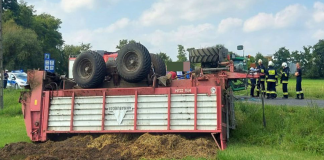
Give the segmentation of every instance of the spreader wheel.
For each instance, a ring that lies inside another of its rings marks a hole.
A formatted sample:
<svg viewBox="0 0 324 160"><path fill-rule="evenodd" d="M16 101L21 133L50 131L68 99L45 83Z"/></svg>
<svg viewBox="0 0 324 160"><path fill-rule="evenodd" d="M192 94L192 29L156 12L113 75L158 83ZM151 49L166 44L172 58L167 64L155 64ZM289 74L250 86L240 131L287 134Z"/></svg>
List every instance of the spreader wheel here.
<svg viewBox="0 0 324 160"><path fill-rule="evenodd" d="M120 76L126 81L131 83L135 83L141 81L145 78L146 78L150 71L151 65L151 58L149 53L145 46L144 46L139 43L130 43L121 48L122 49L118 52L118 56L116 61L117 63L117 69Z"/></svg>
<svg viewBox="0 0 324 160"><path fill-rule="evenodd" d="M92 51L87 51L85 52L80 54L76 59L73 65L73 77L78 85L83 88L94 88L100 85L103 81L105 77L106 73L106 66L103 58L99 53Z"/></svg>

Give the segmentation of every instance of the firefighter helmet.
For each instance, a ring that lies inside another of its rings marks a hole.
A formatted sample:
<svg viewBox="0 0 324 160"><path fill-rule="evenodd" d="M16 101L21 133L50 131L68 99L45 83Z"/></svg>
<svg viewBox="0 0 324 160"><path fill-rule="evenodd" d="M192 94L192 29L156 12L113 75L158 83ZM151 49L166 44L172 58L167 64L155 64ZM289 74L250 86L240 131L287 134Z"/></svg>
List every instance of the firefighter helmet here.
<svg viewBox="0 0 324 160"><path fill-rule="evenodd" d="M281 66L286 68L287 67L287 63L285 62L284 62L281 64L283 65Z"/></svg>
<svg viewBox="0 0 324 160"><path fill-rule="evenodd" d="M274 63L271 61L269 61L268 66L274 66Z"/></svg>
<svg viewBox="0 0 324 160"><path fill-rule="evenodd" d="M261 63L262 65L262 60L260 59L259 58L258 63Z"/></svg>

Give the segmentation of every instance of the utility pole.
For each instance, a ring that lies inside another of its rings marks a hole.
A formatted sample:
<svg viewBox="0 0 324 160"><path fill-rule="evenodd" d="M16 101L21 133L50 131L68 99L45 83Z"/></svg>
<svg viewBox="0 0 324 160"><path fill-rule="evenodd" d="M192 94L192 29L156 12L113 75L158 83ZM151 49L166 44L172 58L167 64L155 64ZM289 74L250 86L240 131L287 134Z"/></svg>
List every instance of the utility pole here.
<svg viewBox="0 0 324 160"><path fill-rule="evenodd" d="M0 80L1 78L0 83L0 109L3 109L4 107L3 98L4 82L4 77L3 60L3 56L2 39L2 9L3 11L2 2L4 1L0 0L0 74L1 72L0 76Z"/></svg>

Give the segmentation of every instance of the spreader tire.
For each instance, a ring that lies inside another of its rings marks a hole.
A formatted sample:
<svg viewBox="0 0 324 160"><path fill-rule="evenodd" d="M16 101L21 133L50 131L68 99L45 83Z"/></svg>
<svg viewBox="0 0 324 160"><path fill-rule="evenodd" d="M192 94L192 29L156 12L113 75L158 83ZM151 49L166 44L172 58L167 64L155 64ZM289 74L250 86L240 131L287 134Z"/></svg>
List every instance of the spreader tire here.
<svg viewBox="0 0 324 160"><path fill-rule="evenodd" d="M73 77L78 85L83 88L94 88L100 85L103 81L105 77L106 73L106 66L103 58L99 53L92 51L88 51L81 53L76 59L73 65Z"/></svg>
<svg viewBox="0 0 324 160"><path fill-rule="evenodd" d="M166 67L164 62L160 57L155 54L150 53L152 54L150 54L151 58L151 62L152 62L155 73L156 74L160 76L165 76L166 74Z"/></svg>
<svg viewBox="0 0 324 160"><path fill-rule="evenodd" d="M141 45L140 43L136 43L132 42L122 47L118 52L117 61L116 59L118 74L126 81L132 83L136 83L141 81L145 78L146 78L150 71L151 65L151 60L150 55L148 51L145 46Z"/></svg>

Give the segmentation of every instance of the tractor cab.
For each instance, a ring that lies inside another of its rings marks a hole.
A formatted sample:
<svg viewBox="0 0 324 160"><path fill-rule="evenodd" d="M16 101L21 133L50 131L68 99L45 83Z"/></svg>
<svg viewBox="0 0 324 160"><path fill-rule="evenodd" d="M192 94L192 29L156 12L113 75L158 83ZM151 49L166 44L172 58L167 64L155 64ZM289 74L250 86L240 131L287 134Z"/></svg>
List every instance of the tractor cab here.
<svg viewBox="0 0 324 160"><path fill-rule="evenodd" d="M247 61L248 59L244 57L240 57L232 53L230 56L230 60L232 60L234 64L234 68L235 72L246 72L246 73L248 72Z"/></svg>

